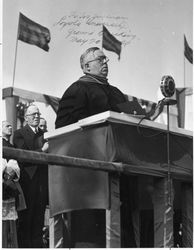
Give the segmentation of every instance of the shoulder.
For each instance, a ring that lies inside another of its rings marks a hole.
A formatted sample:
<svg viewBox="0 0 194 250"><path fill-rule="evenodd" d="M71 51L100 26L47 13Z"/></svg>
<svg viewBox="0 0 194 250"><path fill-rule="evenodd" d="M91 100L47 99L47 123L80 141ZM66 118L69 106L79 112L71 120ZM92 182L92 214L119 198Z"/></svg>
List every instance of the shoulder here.
<svg viewBox="0 0 194 250"><path fill-rule="evenodd" d="M67 90L68 91L84 89L85 87L86 86L90 84L87 82L82 81L78 80L77 81L70 85Z"/></svg>
<svg viewBox="0 0 194 250"><path fill-rule="evenodd" d="M15 138L17 136L25 136L25 135L29 129L28 125L23 126L25 127L15 130L14 134Z"/></svg>
<svg viewBox="0 0 194 250"><path fill-rule="evenodd" d="M112 85L109 85L109 89L110 88L112 92L119 94L126 98L125 96L126 96L120 89Z"/></svg>
<svg viewBox="0 0 194 250"><path fill-rule="evenodd" d="M8 141L3 138L2 142L3 146L9 147L13 147L13 145Z"/></svg>
<svg viewBox="0 0 194 250"><path fill-rule="evenodd" d="M88 84L84 82L78 80L78 81L75 82L70 85L66 90L63 95L61 99L68 97L70 97L76 95L80 93L83 93L87 91L87 88Z"/></svg>
<svg viewBox="0 0 194 250"><path fill-rule="evenodd" d="M123 94L121 90L118 88L114 86L109 84L108 86L112 89L119 92Z"/></svg>

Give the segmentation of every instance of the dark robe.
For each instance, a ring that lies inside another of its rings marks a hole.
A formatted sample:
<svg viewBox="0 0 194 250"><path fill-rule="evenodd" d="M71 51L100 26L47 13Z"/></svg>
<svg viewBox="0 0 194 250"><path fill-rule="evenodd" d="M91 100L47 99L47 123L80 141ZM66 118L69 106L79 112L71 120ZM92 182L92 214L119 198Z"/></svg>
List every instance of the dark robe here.
<svg viewBox="0 0 194 250"><path fill-rule="evenodd" d="M103 112L110 110L113 111L120 112L117 106L118 104L126 102L126 97L119 89L115 87L110 85L107 80L99 77L89 75L85 75L78 80L74 83L66 90L59 103L59 109L58 107L56 122L55 121L56 128L62 127L76 122L81 119Z"/></svg>
<svg viewBox="0 0 194 250"><path fill-rule="evenodd" d="M110 110L110 111L121 112L118 105L126 102L130 103L127 98L119 89L115 87L110 85L106 79L92 75L87 74L74 83L66 90L61 99L59 103L59 109L58 107L56 122L55 121L56 129L76 122L81 119L103 112ZM106 247L106 236L105 210L99 209L83 209L85 210L73 211L71 214L71 247L79 247L81 242L83 247L88 247L88 244L90 244L94 247ZM121 224L122 230L126 231L124 223L125 219L122 215L122 220ZM130 240L132 242L131 246L136 246L134 242L134 234ZM136 102L132 104L138 106L138 108L142 110L141 106ZM132 225L130 228L133 233Z"/></svg>

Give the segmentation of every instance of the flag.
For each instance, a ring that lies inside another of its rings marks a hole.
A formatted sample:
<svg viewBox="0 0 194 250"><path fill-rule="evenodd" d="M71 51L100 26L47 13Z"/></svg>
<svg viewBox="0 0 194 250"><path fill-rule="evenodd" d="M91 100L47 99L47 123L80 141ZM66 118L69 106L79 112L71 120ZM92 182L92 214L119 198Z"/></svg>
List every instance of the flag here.
<svg viewBox="0 0 194 250"><path fill-rule="evenodd" d="M18 35L18 40L34 45L35 45L46 51L50 50L49 49L48 43L50 42L50 33L49 29L31 20L25 16L21 13L20 14L19 20Z"/></svg>
<svg viewBox="0 0 194 250"><path fill-rule="evenodd" d="M178 118L177 116L178 127L183 128L185 127L185 100L186 92L186 88L176 88L176 96L177 104Z"/></svg>
<svg viewBox="0 0 194 250"><path fill-rule="evenodd" d="M184 54L188 61L193 64L193 51L189 46L185 36L184 34Z"/></svg>
<svg viewBox="0 0 194 250"><path fill-rule="evenodd" d="M121 44L123 44L113 36L103 24L103 30L102 47L105 48L107 50L115 52L119 57L117 58L120 59L121 48Z"/></svg>

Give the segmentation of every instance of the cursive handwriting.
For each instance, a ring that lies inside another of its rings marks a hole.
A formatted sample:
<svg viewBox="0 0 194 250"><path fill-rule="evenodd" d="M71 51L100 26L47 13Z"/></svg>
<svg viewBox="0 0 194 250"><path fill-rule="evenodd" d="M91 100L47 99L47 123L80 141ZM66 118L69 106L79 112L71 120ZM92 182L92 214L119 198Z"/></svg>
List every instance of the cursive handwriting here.
<svg viewBox="0 0 194 250"><path fill-rule="evenodd" d="M102 41L102 29L103 25L106 26L113 36L115 36L118 40L122 42L122 46L126 46L130 44L136 37L129 28L128 22L128 18L120 16L102 15L83 13L79 13L74 11L69 14L63 16L58 19L53 25L55 27L59 29L63 34L66 39L73 43L77 43L81 46L86 44L95 45L99 45Z"/></svg>

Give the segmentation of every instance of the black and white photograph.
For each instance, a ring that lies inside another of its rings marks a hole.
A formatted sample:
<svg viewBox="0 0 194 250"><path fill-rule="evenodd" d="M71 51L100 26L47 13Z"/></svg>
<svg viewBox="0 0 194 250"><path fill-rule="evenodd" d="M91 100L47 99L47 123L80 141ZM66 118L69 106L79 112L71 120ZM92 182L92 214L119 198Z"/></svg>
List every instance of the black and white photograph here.
<svg viewBox="0 0 194 250"><path fill-rule="evenodd" d="M66 249L93 248L147 248L193 248L193 0L23 0L2 0L0 6L2 13L0 43L1 48L1 127L2 177L1 248L62 248Z"/></svg>

